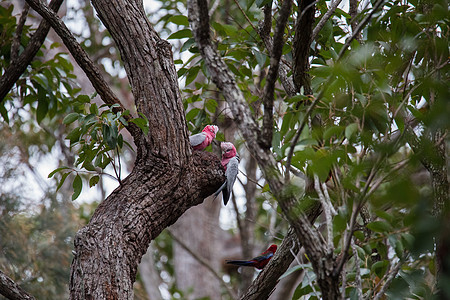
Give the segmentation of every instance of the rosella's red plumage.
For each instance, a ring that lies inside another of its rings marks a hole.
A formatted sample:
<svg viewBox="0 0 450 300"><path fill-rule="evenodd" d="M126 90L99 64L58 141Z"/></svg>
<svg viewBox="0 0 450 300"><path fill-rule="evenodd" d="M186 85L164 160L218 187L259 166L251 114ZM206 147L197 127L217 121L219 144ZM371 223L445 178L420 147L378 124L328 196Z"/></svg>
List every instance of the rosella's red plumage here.
<svg viewBox="0 0 450 300"><path fill-rule="evenodd" d="M277 245L273 244L264 252L261 255L254 258L250 260L227 260L226 263L241 266L247 266L254 267L258 269L263 269L272 258L277 249Z"/></svg>

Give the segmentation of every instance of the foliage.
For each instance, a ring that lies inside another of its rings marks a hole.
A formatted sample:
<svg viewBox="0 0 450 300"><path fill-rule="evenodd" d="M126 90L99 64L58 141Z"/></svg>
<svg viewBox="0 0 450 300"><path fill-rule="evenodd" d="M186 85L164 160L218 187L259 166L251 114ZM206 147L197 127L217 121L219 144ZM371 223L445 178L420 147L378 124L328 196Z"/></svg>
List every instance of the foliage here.
<svg viewBox="0 0 450 300"><path fill-rule="evenodd" d="M393 297L410 297L429 298L435 291L433 284L436 275L435 264L433 239L439 235L439 222L429 222L426 226L420 219L431 220L430 213L435 199L428 181L418 183L412 174L423 172L421 157L434 157L432 149L426 146L428 137L448 127L448 87L448 19L446 2L387 1L381 11L376 12L363 32L361 42L353 41L348 52L340 55L352 22L350 15L341 9L328 21L310 50L313 97L299 95L289 98L280 86L275 93L275 119L272 148L281 169L284 173L290 149L294 147L291 165L311 178L317 175L320 182L326 184L324 190L311 192L307 195L319 202L319 193L327 193L336 214L332 214L332 242L335 253L341 253L347 228L353 213L358 205L364 206L369 215L361 215L357 220L357 229L353 235L356 253L350 250L359 260L352 257L348 262L346 278L348 295L356 298L357 288L355 269L358 263L363 294L374 297L379 279L386 280L396 262L402 262L402 268L388 293ZM259 99L265 85L264 72L269 63L266 50L254 27L242 20L242 13L234 6L231 25L212 21L212 31L218 50L235 77L257 120L262 121ZM224 110L216 111L221 105L210 82L198 80L200 74L210 77L203 61L197 59L199 54L184 16L177 15L166 18L177 25L179 30L170 34L169 39L183 39L184 43L179 52L192 52L187 60L177 60L179 77L185 80L185 89L188 124L194 128L209 121L208 115L218 119ZM407 127L411 126L411 116L419 123L422 153L413 152L407 141ZM319 289L310 278L306 277L295 293L295 298L307 295L314 298ZM288 65L294 64L291 53L294 21L290 20L287 30L287 38L283 53ZM244 11L250 21L261 20L263 14L249 1ZM321 91L323 96L314 108L309 120L305 110ZM318 1L317 21L328 11L325 1ZM305 122L310 125L301 132L300 139L293 145L293 140L301 124ZM370 5L356 17L361 20L372 11Z"/></svg>
<svg viewBox="0 0 450 300"><path fill-rule="evenodd" d="M347 250L350 255L344 275L346 295L352 299L358 298L358 292L369 298L374 296L390 275L395 276L386 294L391 298L430 299L436 292L435 240L442 234L443 219L433 217L431 211L436 200L428 174L423 165L423 157L442 164L434 149L440 137L448 144L444 131L449 129L448 48L449 26L447 1L391 0L385 2L381 10L376 12L362 32L360 40L353 40L348 51L341 53L354 21L344 8L338 8L312 43L309 52L311 84L313 95L287 95L280 82L276 84L272 148L280 171L291 176L289 166L320 183L319 188L304 187L293 179L285 189L301 202L328 200L331 208L331 223L319 219L314 225L327 227L323 232L324 239L329 240L335 254L343 254L348 228L356 209L363 211L357 215L355 231L350 234L354 244ZM128 124L124 117L130 115L130 111L118 112L115 106L98 106L93 97L81 95L68 56L60 53L49 59L44 57L45 46L0 106L3 131L9 127L26 141L25 148L30 150L34 144L44 153L51 150L62 134L79 154L73 165L67 163L50 173L49 177L61 173L58 189L62 188L66 178L73 178L73 200L80 195L84 177L92 188L97 184L106 167L112 164L116 179L121 180L120 154L126 144L131 149L121 132ZM270 58L266 47L257 31L258 22L264 18L262 7L272 1L248 0L218 5L211 15L212 35L219 51L243 92L255 119L262 125L262 97ZM200 55L190 30L184 1L161 1L160 11L152 17L159 32L175 45L175 62L182 88L187 125L191 132L197 132L206 124L227 124L231 116L227 106L209 79L210 75ZM33 252L34 261L25 261L25 253L5 252L1 255L16 255L13 270L19 278L25 269L16 267L21 263L37 265L38 273L29 278L46 278L62 271L50 269L55 265L48 261L52 254L37 251L49 246L35 231L47 217L46 230L53 232L58 223L69 222L60 214L61 207L43 208L33 215L27 215L21 208L17 195L2 195L3 210L0 230L16 227L14 238L21 241L23 248ZM267 184L258 178L253 238L259 243L267 243L286 232L287 225ZM163 233L156 241L155 262L167 290L174 298L190 292L177 290L173 263L172 240ZM16 23L11 7L0 7L0 72L4 71L11 63L10 54ZM314 270L305 256L303 262L286 272L285 277L292 276L302 269L306 274L302 282L294 288L294 298L321 299L320 291ZM293 65L293 40L298 9L295 5L286 29L282 61L290 69ZM81 42L92 56L102 47L118 51L109 43L101 45L111 38L102 27L100 42L92 35ZM69 257L66 239L74 233L68 229L53 235L65 263ZM316 24L328 10L330 4L322 0L316 2ZM413 151L408 131L411 127L418 138L419 152ZM355 21L361 22L372 10L372 4L361 8ZM109 58L115 74L119 74L122 68L116 54ZM20 50L25 47L33 30L25 25ZM146 132L148 121L143 117L130 120ZM86 7L88 23L97 29L101 26ZM239 147L243 170L247 157L245 147ZM306 115L307 108L321 95L310 116ZM272 11L276 20L280 2L273 1ZM44 132L57 132L53 137L44 139L42 128L49 128ZM230 274L232 284L237 285L239 274ZM234 144L243 145L242 139L236 134ZM27 287L39 297L32 282ZM401 267L397 275L392 272L399 262ZM231 228L230 233L239 234L239 228ZM303 123L307 125L302 132L297 132ZM294 143L295 134L300 134L298 141ZM43 298L52 297L57 294L46 294ZM243 209L236 213L244 215Z"/></svg>

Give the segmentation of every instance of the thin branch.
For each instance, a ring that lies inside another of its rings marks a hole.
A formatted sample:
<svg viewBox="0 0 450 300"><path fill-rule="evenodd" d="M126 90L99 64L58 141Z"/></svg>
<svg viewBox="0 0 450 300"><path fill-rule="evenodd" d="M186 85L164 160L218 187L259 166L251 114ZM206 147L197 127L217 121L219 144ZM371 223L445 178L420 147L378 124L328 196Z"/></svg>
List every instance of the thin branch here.
<svg viewBox="0 0 450 300"><path fill-rule="evenodd" d="M402 261L399 261L391 271L385 283L380 290L375 296L373 299L374 300L378 300L382 298L384 296L387 289L399 271L403 263Z"/></svg>
<svg viewBox="0 0 450 300"><path fill-rule="evenodd" d="M332 252L333 246L333 228L330 204L332 203L328 203L320 187L319 177L315 173L314 175L314 186L316 191L318 195L324 211L326 221L327 233L327 241L328 253Z"/></svg>
<svg viewBox="0 0 450 300"><path fill-rule="evenodd" d="M239 9L242 13L247 21L251 26L256 33L257 31L257 29L253 24L245 12L242 8L237 0L234 0L235 4L237 5ZM221 0L217 0L218 3Z"/></svg>
<svg viewBox="0 0 450 300"><path fill-rule="evenodd" d="M45 19L49 22L52 27L62 40L70 52L89 79L96 91L107 105L120 104L118 110L125 111L125 109L120 101L110 88L107 83L101 75L99 68L95 65L86 52L80 45L66 26L61 20L49 7L39 0L26 0L29 5ZM132 122L126 127L134 137L137 137L139 132L137 128ZM127 121L131 119L132 115L125 115L124 117Z"/></svg>
<svg viewBox="0 0 450 300"><path fill-rule="evenodd" d="M22 13L17 25L14 38L13 39L11 47L11 54L10 58L11 64L14 64L17 58L19 53L19 49L21 41L23 28L24 25L29 11L30 6L26 3L25 3L23 8Z"/></svg>
<svg viewBox="0 0 450 300"><path fill-rule="evenodd" d="M312 31L315 18L315 5L318 1L306 0L298 1L298 14L295 26L295 32L293 40L293 81L297 92L301 92L302 87L305 95L310 95L313 93L311 88L310 77L308 73L310 66L309 59Z"/></svg>
<svg viewBox="0 0 450 300"><path fill-rule="evenodd" d="M373 7L371 11L357 27L353 32L351 36L346 40L346 42L339 53L338 58L339 61L343 56L345 52L350 45L353 39L357 36L370 20L375 12L380 8L384 1L385 0L378 0L378 1Z"/></svg>
<svg viewBox="0 0 450 300"><path fill-rule="evenodd" d="M263 147L270 149L272 143L273 129L273 109L275 85L278 73L280 60L284 43L284 32L290 13L292 6L292 0L285 0L282 4L279 14L275 31L269 69L264 90L263 99L264 110L262 136L262 143Z"/></svg>
<svg viewBox="0 0 450 300"><path fill-rule="evenodd" d="M348 252L351 242L351 238L355 229L356 219L362 206L364 205L367 193L370 185L375 176L377 167L382 158L380 157L372 168L370 172L364 189L360 195L359 199L355 199L353 203L352 213L349 226L348 227L344 234L344 240L343 238L344 245L341 251L342 256L337 267L333 271L333 275L336 276L341 273L342 269L345 264L348 257Z"/></svg>
<svg viewBox="0 0 450 300"><path fill-rule="evenodd" d="M286 169L290 169L291 165L291 161L293 156L295 145L296 145L303 130L310 115L311 114L313 109L318 102L323 97L326 87L333 81L332 77L329 77L323 88L320 92L319 94L313 101L308 108L302 121L291 143L289 151L287 158L286 167ZM288 182L290 177L288 176L290 176L289 172L286 172L285 181Z"/></svg>
<svg viewBox="0 0 450 300"><path fill-rule="evenodd" d="M1 271L0 272L0 294L11 300L34 300L35 298L22 289L22 288L9 277Z"/></svg>
<svg viewBox="0 0 450 300"><path fill-rule="evenodd" d="M229 296L233 299L237 299L237 296L231 288L225 283L220 275L212 268L210 264L196 253L189 248L186 244L177 237L168 229L166 229L168 233L174 240L176 242L195 259L202 265L210 271L214 277L216 277L220 283L225 289Z"/></svg>
<svg viewBox="0 0 450 300"><path fill-rule="evenodd" d="M0 80L0 101L3 101L11 89L20 77L25 71L27 67L34 57L44 42L50 28L50 24L46 21L42 20L38 28L33 35L25 49L17 59L16 59L14 64L10 64L3 74ZM64 0L52 0L48 6L53 10L57 12L63 1Z"/></svg>
<svg viewBox="0 0 450 300"><path fill-rule="evenodd" d="M311 41L314 41L319 33L322 29L326 23L331 17L342 0L335 0L331 5L329 9L324 15L313 30L311 37Z"/></svg>
<svg viewBox="0 0 450 300"><path fill-rule="evenodd" d="M272 8L272 2L266 4L263 9L264 13L264 20L260 25L257 31L265 45L266 49L267 49L270 56L272 56L273 45L273 41L270 35L272 23L272 16L271 12ZM287 76L291 68L286 60L281 57L281 63L278 70L278 75L280 79L282 85L286 92L289 97L293 97L296 93L295 87L292 79Z"/></svg>
<svg viewBox="0 0 450 300"><path fill-rule="evenodd" d="M356 288L358 297L356 298L361 299L362 299L362 287L361 274L360 263L358 254L355 243L353 237L351 243L354 255L353 255L355 259L355 271L356 275L355 280ZM346 288L344 287L343 287L344 289Z"/></svg>

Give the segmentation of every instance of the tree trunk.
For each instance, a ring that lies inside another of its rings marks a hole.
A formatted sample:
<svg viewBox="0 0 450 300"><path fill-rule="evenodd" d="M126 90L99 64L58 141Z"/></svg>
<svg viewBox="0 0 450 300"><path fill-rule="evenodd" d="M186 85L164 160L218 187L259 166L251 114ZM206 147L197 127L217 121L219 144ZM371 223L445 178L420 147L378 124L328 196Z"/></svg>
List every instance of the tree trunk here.
<svg viewBox="0 0 450 300"><path fill-rule="evenodd" d="M217 244L218 230L221 230L219 226L219 216L221 203L217 199L213 202L211 197L205 203L191 209L179 219L179 220L173 227L172 233L188 247L204 259L215 270L220 269L220 259L218 255L220 252L220 248ZM174 263L178 289L184 292L184 299L196 299L204 297L208 297L212 300L221 299L221 288L220 283L209 270L189 253L178 243L174 243Z"/></svg>
<svg viewBox="0 0 450 300"><path fill-rule="evenodd" d="M100 18L111 34L117 45L127 73L138 111L145 115L149 123L149 134L136 135L134 141L137 146L137 156L134 168L131 173L113 193L99 205L89 223L76 234L75 241L75 255L71 266L70 299L132 299L137 267L149 244L163 229L172 224L189 208L200 203L217 189L225 179L218 156L205 152L191 151L179 88L169 43L160 39L151 26L140 2L117 0L113 1L95 0L92 2Z"/></svg>

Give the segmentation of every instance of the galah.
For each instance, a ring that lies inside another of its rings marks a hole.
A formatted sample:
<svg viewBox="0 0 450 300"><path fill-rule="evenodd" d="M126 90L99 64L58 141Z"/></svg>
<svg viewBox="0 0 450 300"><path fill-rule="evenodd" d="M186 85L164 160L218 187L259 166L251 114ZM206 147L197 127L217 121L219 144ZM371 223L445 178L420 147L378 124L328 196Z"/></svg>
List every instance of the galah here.
<svg viewBox="0 0 450 300"><path fill-rule="evenodd" d="M221 148L223 153L222 155L222 159L221 163L225 170L226 181L223 184L214 194L214 200L218 195L222 190L224 206L229 201L234 183L238 174L239 157L237 154L236 149L232 143L228 142L221 142Z"/></svg>
<svg viewBox="0 0 450 300"><path fill-rule="evenodd" d="M250 260L227 260L226 263L241 266L245 266L254 267L258 269L263 269L272 258L277 249L277 245L273 244L268 248L268 249L259 256L256 257Z"/></svg>
<svg viewBox="0 0 450 300"><path fill-rule="evenodd" d="M189 137L191 146L192 146L194 150L202 150L206 148L212 141L215 137L219 129L216 125L207 125L202 131L201 133L195 134Z"/></svg>

